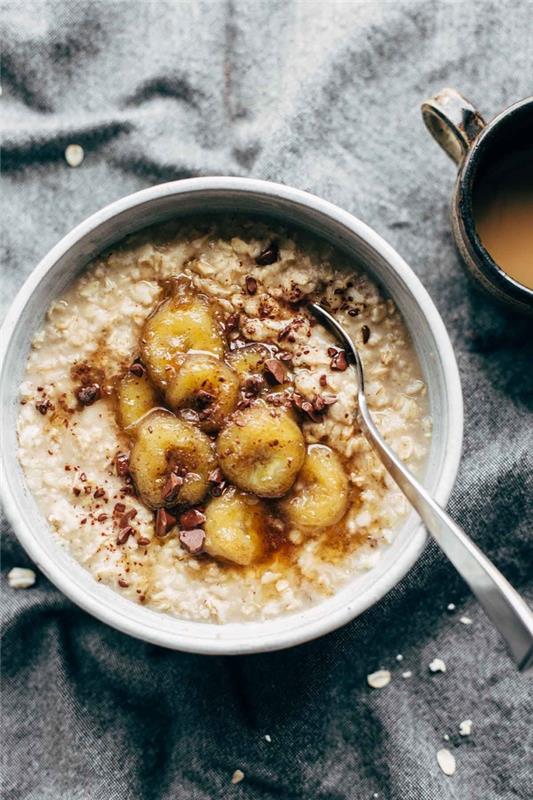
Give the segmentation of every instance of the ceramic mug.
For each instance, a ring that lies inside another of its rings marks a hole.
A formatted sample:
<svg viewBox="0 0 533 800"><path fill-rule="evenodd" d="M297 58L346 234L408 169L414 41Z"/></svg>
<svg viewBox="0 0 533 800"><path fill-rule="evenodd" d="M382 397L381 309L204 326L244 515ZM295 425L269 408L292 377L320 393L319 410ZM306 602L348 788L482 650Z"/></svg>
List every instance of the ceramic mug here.
<svg viewBox="0 0 533 800"><path fill-rule="evenodd" d="M452 203L452 225L455 241L462 257L474 278L493 295L515 309L527 313L533 313L533 290L520 283L505 272L493 259L483 245L476 230L473 208L474 188L487 170L520 150L530 150L533 145L533 97L526 98L508 107L487 124L473 105L454 89L445 88L422 104L422 115L427 128L433 137L459 167Z"/></svg>

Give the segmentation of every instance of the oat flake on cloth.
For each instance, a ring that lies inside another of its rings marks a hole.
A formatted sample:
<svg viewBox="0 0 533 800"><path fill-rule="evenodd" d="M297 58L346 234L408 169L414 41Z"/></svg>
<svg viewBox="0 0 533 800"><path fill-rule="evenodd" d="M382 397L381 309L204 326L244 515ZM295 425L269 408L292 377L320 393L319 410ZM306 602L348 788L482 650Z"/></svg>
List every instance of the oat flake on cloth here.
<svg viewBox="0 0 533 800"><path fill-rule="evenodd" d="M407 260L432 294L453 340L463 383L466 419L465 452L450 511L518 587L532 598L531 327L476 292L464 275L452 243L447 210L456 170L423 129L419 102L445 84L461 89L488 116L532 91L531 2L280 2L211 2L18 0L2 4L3 236L3 307L46 251L75 224L111 200L160 181L199 175L230 174L277 180L315 192L356 214L378 230ZM5 578L12 566L31 566L7 525L3 528L3 797L7 800L205 800L216 798L335 800L512 800L531 797L532 683L516 673L498 637L460 579L432 544L400 586L358 620L321 640L285 652L241 658L208 658L165 651L119 634L77 609L39 574L35 587L13 590ZM63 153L70 143L82 146L85 158L78 167L68 166ZM381 669L390 671L392 680L380 689L369 686L366 676ZM435 657L444 660L446 671L428 669Z"/></svg>

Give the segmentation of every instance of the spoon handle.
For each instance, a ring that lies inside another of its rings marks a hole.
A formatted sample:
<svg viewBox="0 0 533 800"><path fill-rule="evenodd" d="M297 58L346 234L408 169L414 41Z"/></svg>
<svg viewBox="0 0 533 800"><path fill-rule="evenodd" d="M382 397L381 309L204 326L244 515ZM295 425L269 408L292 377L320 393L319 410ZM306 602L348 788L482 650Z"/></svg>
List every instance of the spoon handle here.
<svg viewBox="0 0 533 800"><path fill-rule="evenodd" d="M507 580L466 534L434 500L384 441L373 421L369 411L364 393L359 390L358 397L360 422L366 437L377 452L388 471L420 516L428 530L471 589L507 644L510 652L520 670L533 669L533 612Z"/></svg>

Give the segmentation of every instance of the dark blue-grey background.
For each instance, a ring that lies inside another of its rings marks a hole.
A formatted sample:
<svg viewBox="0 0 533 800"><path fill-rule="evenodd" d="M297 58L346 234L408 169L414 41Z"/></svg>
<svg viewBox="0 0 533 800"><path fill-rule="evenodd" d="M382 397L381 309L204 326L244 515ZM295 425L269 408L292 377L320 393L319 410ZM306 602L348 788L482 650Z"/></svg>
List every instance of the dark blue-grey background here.
<svg viewBox="0 0 533 800"><path fill-rule="evenodd" d="M363 218L401 252L431 292L453 340L464 388L466 422L464 459L450 506L453 514L518 587L531 596L532 539L531 534L531 327L478 294L467 281L453 247L447 216L455 168L426 134L419 114L420 101L446 84L462 90L487 117L532 91L531 2L295 2L80 2L2 2L3 35L2 116L4 131L1 207L5 305L43 254L76 223L111 200L156 182L195 175L234 174L277 180L317 193ZM8 568L29 563L8 527L4 528L2 575L4 587L3 693L4 797L8 800L199 800L228 797L339 800L418 800L507 800L531 797L531 682L517 675L497 636L467 590L433 545L411 573L384 601L339 632L289 652L244 658L208 658L172 653L126 638L80 612L40 575L35 588L16 592L5 585ZM442 775L435 759L446 733L458 762L452 778ZM382 666L393 670L392 684L379 692L366 687L366 674ZM69 142L83 145L87 158L78 170L67 167L62 153ZM436 655L446 660L447 673L432 675L427 665ZM472 736L458 737L458 724L472 718ZM241 785L231 786L230 777L237 767L247 774ZM459 623L461 613L473 618L471 627Z"/></svg>

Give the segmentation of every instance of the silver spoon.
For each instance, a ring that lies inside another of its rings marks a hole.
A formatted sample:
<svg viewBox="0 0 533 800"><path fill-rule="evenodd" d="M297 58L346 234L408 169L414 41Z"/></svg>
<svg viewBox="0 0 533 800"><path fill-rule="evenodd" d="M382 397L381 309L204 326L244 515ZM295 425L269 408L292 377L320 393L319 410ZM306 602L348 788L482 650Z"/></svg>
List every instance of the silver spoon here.
<svg viewBox="0 0 533 800"><path fill-rule="evenodd" d="M376 452L389 473L420 516L429 532L466 582L505 641L519 670L527 670L533 668L533 613L521 597L500 572L465 533L435 501L385 442L375 425L369 412L364 391L364 376L362 363L355 345L344 329L331 314L318 304L312 302L308 307L313 315L342 342L349 362L355 367L357 384L358 418L362 431Z"/></svg>

